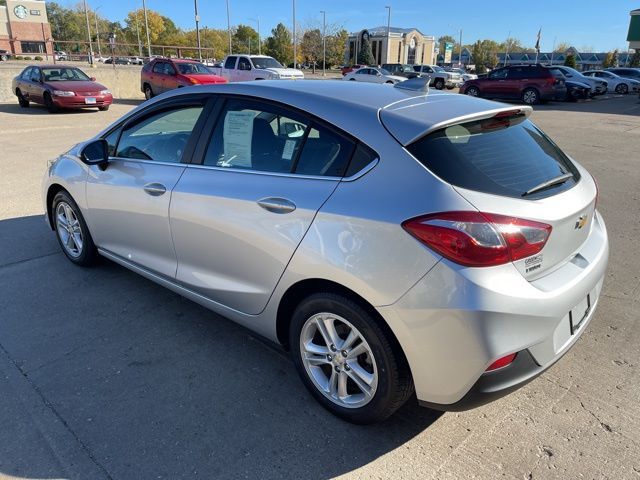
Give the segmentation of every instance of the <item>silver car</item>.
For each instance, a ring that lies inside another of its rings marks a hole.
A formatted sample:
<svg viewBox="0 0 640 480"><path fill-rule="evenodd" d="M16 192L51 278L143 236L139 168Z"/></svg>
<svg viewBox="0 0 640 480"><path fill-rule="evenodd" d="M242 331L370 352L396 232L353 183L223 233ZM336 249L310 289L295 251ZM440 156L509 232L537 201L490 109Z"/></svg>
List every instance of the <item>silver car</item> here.
<svg viewBox="0 0 640 480"><path fill-rule="evenodd" d="M597 187L591 175L528 120L532 108L443 93L394 87L338 81L281 83L265 81L178 89L145 102L92 139L79 144L50 163L42 188L48 219L65 255L76 265L90 265L100 254L288 348L304 385L326 409L353 423L371 423L387 418L415 393L421 405L443 410L467 409L493 400L527 383L561 358L585 331L598 303L608 259L608 242L604 222L596 209Z"/></svg>

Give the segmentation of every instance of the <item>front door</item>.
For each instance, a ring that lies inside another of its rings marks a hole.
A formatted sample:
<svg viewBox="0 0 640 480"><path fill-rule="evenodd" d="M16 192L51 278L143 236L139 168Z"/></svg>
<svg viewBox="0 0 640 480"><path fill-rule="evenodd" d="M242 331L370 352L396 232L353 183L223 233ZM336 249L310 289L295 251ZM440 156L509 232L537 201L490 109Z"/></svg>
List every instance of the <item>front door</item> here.
<svg viewBox="0 0 640 480"><path fill-rule="evenodd" d="M178 262L177 280L187 287L223 305L248 314L258 314L263 310L294 252L312 223L317 211L332 193L339 182L354 147L352 141L296 111L250 98L228 99L213 127L213 135L197 148L202 150L202 165L189 165L174 189L170 210L171 226Z"/></svg>
<svg viewBox="0 0 640 480"><path fill-rule="evenodd" d="M483 95L493 97L506 98L510 96L507 75L508 69L504 68L502 69L494 70L488 74L487 78L483 83Z"/></svg>
<svg viewBox="0 0 640 480"><path fill-rule="evenodd" d="M168 216L172 190L185 170L185 164L180 162L191 151L194 141L193 133L204 107L203 100L193 98L177 105L173 102L164 102L150 112L132 120L106 137L112 153L107 167L104 171L98 166L90 166L86 189L90 223L89 227L96 245L101 248L162 275L173 278L176 271L176 260L172 242Z"/></svg>

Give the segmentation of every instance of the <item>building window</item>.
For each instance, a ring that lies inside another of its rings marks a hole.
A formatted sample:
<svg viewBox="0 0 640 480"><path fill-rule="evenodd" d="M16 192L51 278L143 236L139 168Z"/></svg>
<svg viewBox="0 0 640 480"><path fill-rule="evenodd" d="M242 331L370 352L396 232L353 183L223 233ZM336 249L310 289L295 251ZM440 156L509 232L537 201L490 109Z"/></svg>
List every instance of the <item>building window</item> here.
<svg viewBox="0 0 640 480"><path fill-rule="evenodd" d="M20 41L21 49L21 53L45 53L45 42L27 41Z"/></svg>
<svg viewBox="0 0 640 480"><path fill-rule="evenodd" d="M398 45L398 63L404 63L402 62L401 53L402 45L402 41L400 41Z"/></svg>
<svg viewBox="0 0 640 480"><path fill-rule="evenodd" d="M372 41L371 44L372 54L375 62L377 63L378 44L378 42L376 41Z"/></svg>
<svg viewBox="0 0 640 480"><path fill-rule="evenodd" d="M358 62L357 61L355 51L355 41L349 41L349 56L348 63L354 64Z"/></svg>

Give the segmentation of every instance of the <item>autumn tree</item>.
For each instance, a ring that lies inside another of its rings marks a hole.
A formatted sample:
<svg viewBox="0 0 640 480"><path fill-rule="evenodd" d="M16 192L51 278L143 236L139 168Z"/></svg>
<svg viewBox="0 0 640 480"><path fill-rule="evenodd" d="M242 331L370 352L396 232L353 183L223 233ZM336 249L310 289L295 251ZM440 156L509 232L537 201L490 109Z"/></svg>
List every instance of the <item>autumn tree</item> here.
<svg viewBox="0 0 640 480"><path fill-rule="evenodd" d="M479 73L484 73L487 67L494 69L498 62L498 58L497 54L499 49L498 43L492 40L488 40L479 40L474 43L472 49L472 53L473 61L476 67L476 71Z"/></svg>
<svg viewBox="0 0 640 480"><path fill-rule="evenodd" d="M605 57L602 64L604 69L605 68L609 68L616 67L618 64L618 51L616 48L616 50L608 52Z"/></svg>
<svg viewBox="0 0 640 480"><path fill-rule="evenodd" d="M635 68L639 68L640 66L640 49L636 49L634 53L631 57L629 66Z"/></svg>
<svg viewBox="0 0 640 480"><path fill-rule="evenodd" d="M571 46L568 42L564 41L562 41L557 43L554 49L554 52L559 53L564 53L571 48Z"/></svg>
<svg viewBox="0 0 640 480"><path fill-rule="evenodd" d="M266 54L273 57L285 65L286 65L293 61L293 53L292 38L291 34L285 25L279 22L278 25L271 31L271 35L265 40L264 49Z"/></svg>
<svg viewBox="0 0 640 480"><path fill-rule="evenodd" d="M304 32L300 46L301 52L306 62L316 63L322 60L323 52L323 38L320 29L312 29Z"/></svg>
<svg viewBox="0 0 640 480"><path fill-rule="evenodd" d="M137 38L137 30L139 30L141 42L145 44L147 40L144 13L143 9L138 9L128 13L126 19L125 17L126 28L129 37ZM158 42L166 29L165 23L162 16L158 13L152 10L147 10L147 15L149 31L149 38L152 44Z"/></svg>

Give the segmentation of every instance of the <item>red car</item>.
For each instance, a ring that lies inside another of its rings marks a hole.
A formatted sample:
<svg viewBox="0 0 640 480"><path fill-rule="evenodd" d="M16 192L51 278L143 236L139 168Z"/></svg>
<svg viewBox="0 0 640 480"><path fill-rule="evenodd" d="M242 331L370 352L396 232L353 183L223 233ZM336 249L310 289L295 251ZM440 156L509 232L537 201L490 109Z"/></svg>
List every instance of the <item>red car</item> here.
<svg viewBox="0 0 640 480"><path fill-rule="evenodd" d="M566 96L566 87L563 79L541 65L517 65L497 69L478 79L466 81L460 89L460 93L474 96L515 100L521 101L526 104L535 104L552 100L564 100Z"/></svg>
<svg viewBox="0 0 640 480"><path fill-rule="evenodd" d="M97 108L102 111L108 110L113 100L111 92L103 85L96 82L94 78L88 76L78 68L73 67L50 65L42 66L29 66L23 70L21 74L13 79L12 88L13 93L17 96L20 106L25 108L29 106L31 102L44 104L51 113L63 109Z"/></svg>
<svg viewBox="0 0 640 480"><path fill-rule="evenodd" d="M188 86L203 84L218 84L227 83L226 79L214 74L202 63L190 60L162 58L156 58L144 66L141 72L141 89L147 99L167 91L177 88Z"/></svg>

